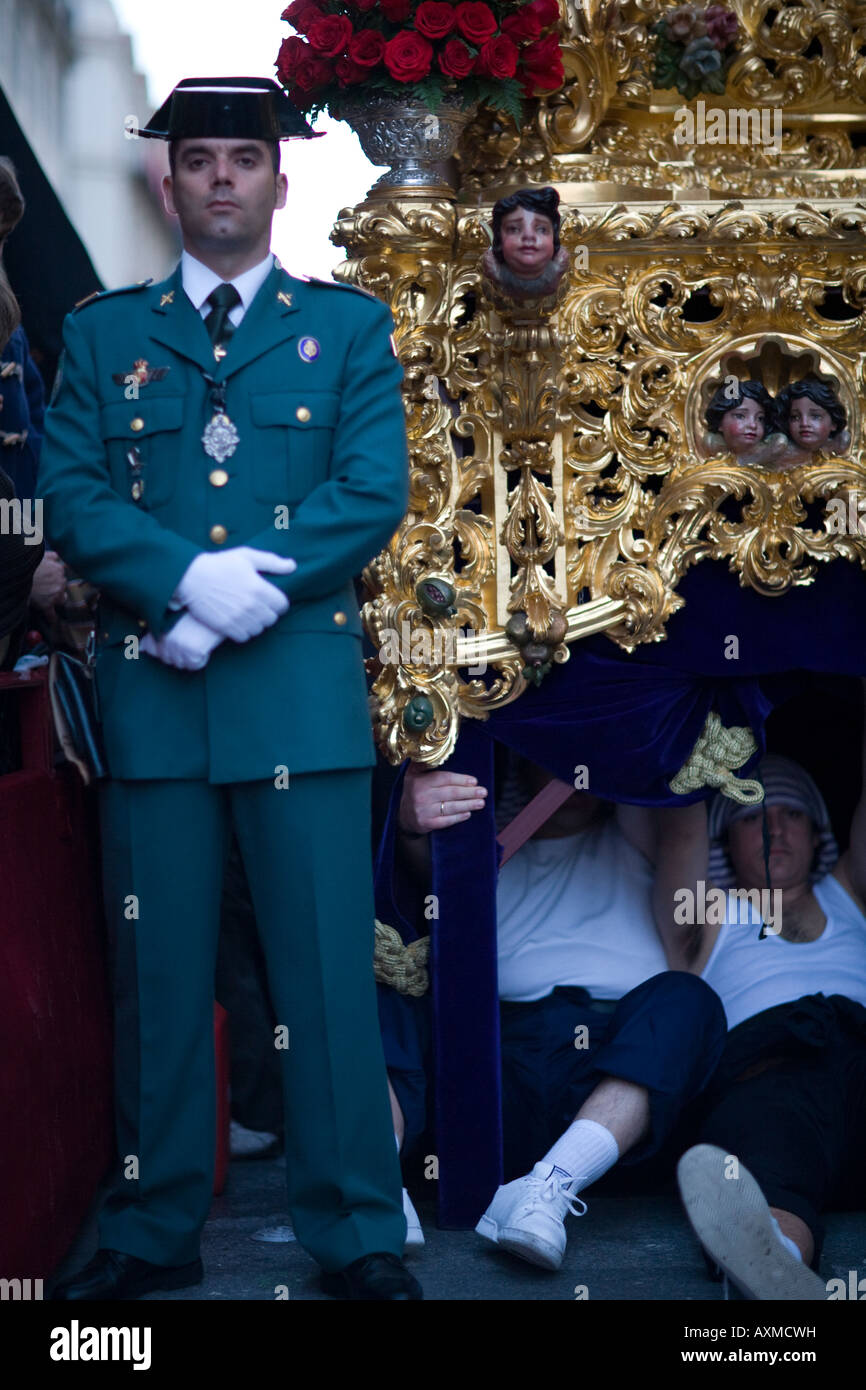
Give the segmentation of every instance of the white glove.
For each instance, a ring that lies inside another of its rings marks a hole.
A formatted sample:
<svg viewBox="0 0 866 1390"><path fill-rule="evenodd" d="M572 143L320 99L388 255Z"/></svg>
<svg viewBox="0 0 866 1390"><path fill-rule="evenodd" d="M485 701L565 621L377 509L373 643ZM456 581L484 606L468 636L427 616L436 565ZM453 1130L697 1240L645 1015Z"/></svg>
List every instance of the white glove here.
<svg viewBox="0 0 866 1390"><path fill-rule="evenodd" d="M296 561L271 553L240 545L222 553L201 553L189 566L178 585L174 595L200 622L237 642L247 641L275 622L289 608L289 600L276 586L261 578L259 571L289 574L296 570Z"/></svg>
<svg viewBox="0 0 866 1390"><path fill-rule="evenodd" d="M139 649L166 664L180 669L200 670L206 665L210 655L223 639L222 635L201 623L189 614L185 612L170 631L156 640L150 632L140 642Z"/></svg>

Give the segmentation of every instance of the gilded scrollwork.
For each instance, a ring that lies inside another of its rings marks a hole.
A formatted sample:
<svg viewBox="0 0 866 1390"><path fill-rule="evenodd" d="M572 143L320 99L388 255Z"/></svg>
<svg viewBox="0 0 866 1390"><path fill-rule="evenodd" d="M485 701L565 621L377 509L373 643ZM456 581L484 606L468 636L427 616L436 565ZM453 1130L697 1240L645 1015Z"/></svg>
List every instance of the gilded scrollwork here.
<svg viewBox="0 0 866 1390"><path fill-rule="evenodd" d="M456 197L377 194L341 214L333 239L348 251L338 276L383 297L393 311L404 389L410 456L410 512L389 546L367 569L366 627L374 647L371 700L380 748L393 762L408 756L434 766L450 756L463 718L482 718L541 678L552 681L575 641L600 631L627 650L664 638L668 619L683 605L679 581L698 562L721 561L758 594L776 600L833 561L866 565L863 397L866 392L866 168L859 132L866 128L866 9L848 0L827 7L819 0L733 0L741 37L724 96L709 98L721 110L766 105L782 113L778 143L698 142L686 148L674 136L679 94L652 89L653 26L666 6L661 0L561 0L567 81L561 91L527 103L523 126L483 109L466 130L459 152L461 179ZM833 384L849 422L844 450L752 459L711 447L705 417L710 392L727 380L760 382L773 394L810 374ZM562 202L561 240L573 266L548 302L522 306L484 275L493 201L516 188L555 182Z"/></svg>

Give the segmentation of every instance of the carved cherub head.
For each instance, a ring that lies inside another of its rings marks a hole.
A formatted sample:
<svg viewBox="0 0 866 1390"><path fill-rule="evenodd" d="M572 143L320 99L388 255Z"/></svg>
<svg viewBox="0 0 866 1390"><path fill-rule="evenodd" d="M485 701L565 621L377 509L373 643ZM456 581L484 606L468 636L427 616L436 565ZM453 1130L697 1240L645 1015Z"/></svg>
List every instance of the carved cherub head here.
<svg viewBox="0 0 866 1390"><path fill-rule="evenodd" d="M500 264L505 264L519 278L533 278L541 272L560 248L560 230L559 195L552 187L523 189L497 202L493 209L493 255Z"/></svg>
<svg viewBox="0 0 866 1390"><path fill-rule="evenodd" d="M814 378L807 378L791 383L780 392L777 403L779 425L800 450L809 453L824 449L832 450L844 446L843 439L847 423L847 413L830 384Z"/></svg>
<svg viewBox="0 0 866 1390"><path fill-rule="evenodd" d="M560 245L559 195L552 187L522 189L498 201L494 206L492 216L493 241L484 258L485 271L503 291L517 299L538 298L551 294L555 290L568 266L568 254Z"/></svg>
<svg viewBox="0 0 866 1390"><path fill-rule="evenodd" d="M739 456L748 453L771 433L776 423L775 404L761 382L730 380L715 391L705 411L705 420L711 432L721 435L720 446Z"/></svg>

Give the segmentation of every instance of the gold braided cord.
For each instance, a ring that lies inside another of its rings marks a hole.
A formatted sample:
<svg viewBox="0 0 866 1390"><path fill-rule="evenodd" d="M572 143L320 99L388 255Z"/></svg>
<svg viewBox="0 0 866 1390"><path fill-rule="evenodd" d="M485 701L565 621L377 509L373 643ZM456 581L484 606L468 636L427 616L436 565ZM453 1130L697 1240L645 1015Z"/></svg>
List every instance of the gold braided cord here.
<svg viewBox="0 0 866 1390"><path fill-rule="evenodd" d="M420 997L427 991L429 982L428 972L426 968L429 957L430 937L424 937L405 945L397 930L375 919L374 973L376 981L390 986L402 994Z"/></svg>
<svg viewBox="0 0 866 1390"><path fill-rule="evenodd" d="M719 788L724 795L742 804L756 804L763 800L763 788L759 780L751 779L737 779L733 770L742 766L758 749L752 730L747 727L726 728L717 713L711 711L687 761L670 782L671 791L683 795L706 786Z"/></svg>

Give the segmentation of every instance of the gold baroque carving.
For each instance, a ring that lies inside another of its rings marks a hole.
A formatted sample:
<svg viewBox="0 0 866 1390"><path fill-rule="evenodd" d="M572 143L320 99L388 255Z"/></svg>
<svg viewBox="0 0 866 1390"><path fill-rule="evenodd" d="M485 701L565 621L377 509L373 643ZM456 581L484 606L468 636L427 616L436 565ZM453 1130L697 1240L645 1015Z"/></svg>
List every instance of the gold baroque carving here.
<svg viewBox="0 0 866 1390"><path fill-rule="evenodd" d="M677 586L690 565L715 558L768 598L813 581L820 565L837 560L864 566L866 540L857 526L838 534L827 522L827 503L866 496L860 401L866 388L866 170L854 132L866 126L866 10L851 3L735 4L745 37L725 96L708 98L716 106L778 105L784 116L781 148L705 144L685 153L672 139L678 94L652 90L650 28L666 5L650 0L620 6L595 0L562 0L568 79L562 91L528 104L523 129L484 109L464 136L458 200L374 197L342 214L333 238L350 256L338 274L384 298L394 313L411 453L410 512L388 548L368 568L367 628L378 654L370 662L376 732L386 757L440 764L453 749L462 717L479 717L523 694L523 658L504 630L510 616L530 613L539 632L561 612L566 630L553 659L561 661L581 637L601 630L627 649L664 638L668 618L682 605ZM776 374L774 390L803 365L835 381L849 411L852 443L843 456L821 454L784 472L752 467L730 454L703 456L700 437L707 382L729 370ZM587 248L588 268L574 268L545 319L521 323L481 283L492 199L523 184L556 181L563 198L563 246ZM453 611L425 611L417 587L432 579L454 593ZM388 634L401 636L399 659L382 659Z"/></svg>

